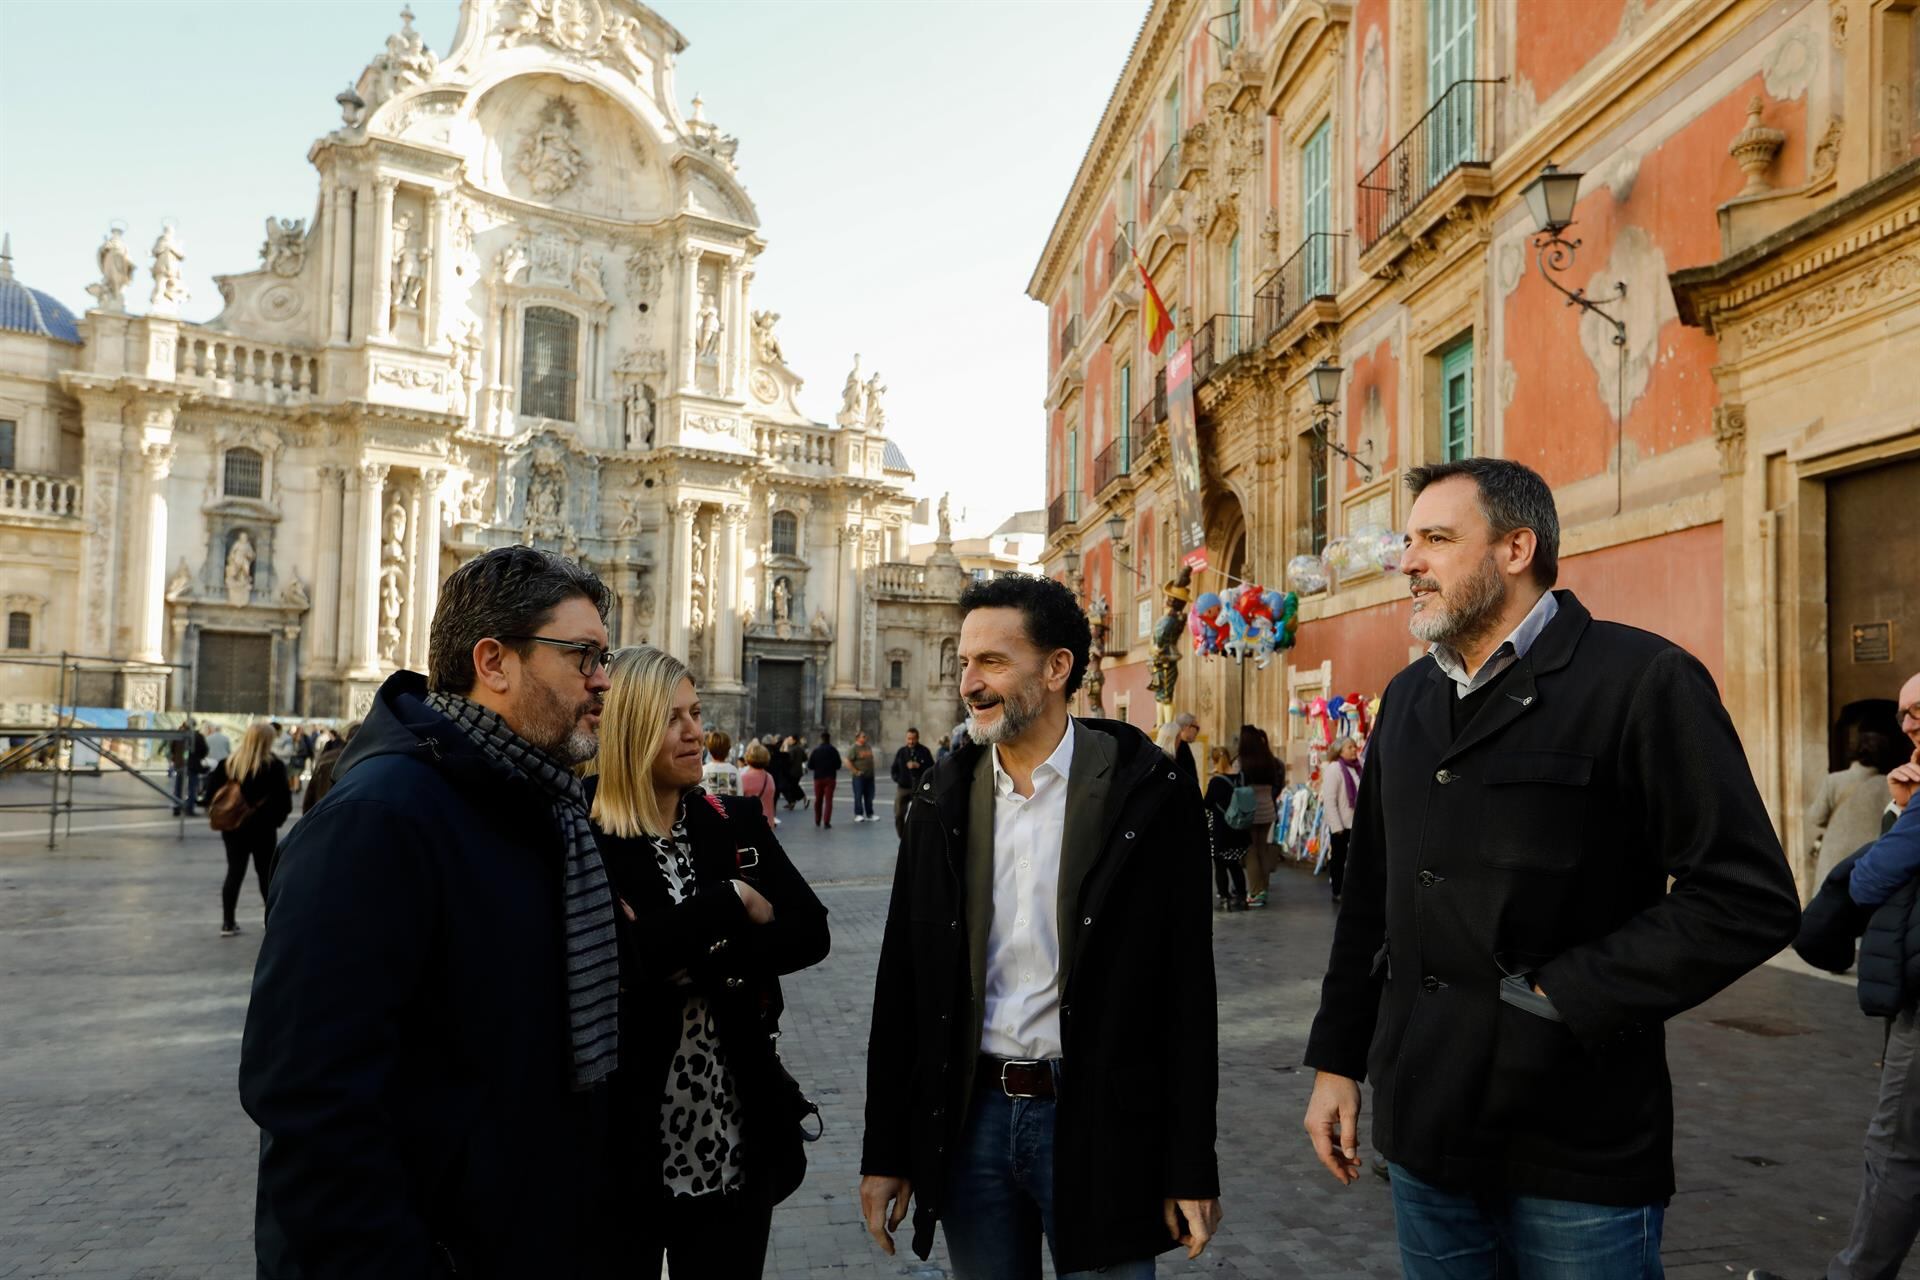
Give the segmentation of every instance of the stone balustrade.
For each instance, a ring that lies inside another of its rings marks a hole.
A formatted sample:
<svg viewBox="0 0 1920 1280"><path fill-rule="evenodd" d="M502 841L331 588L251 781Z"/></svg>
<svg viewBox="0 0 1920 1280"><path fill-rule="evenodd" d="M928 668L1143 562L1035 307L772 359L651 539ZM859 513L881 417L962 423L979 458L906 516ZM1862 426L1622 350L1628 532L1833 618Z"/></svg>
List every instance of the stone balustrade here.
<svg viewBox="0 0 1920 1280"><path fill-rule="evenodd" d="M790 466L831 470L835 464L833 433L827 429L756 424L754 428L754 450L757 455L770 461Z"/></svg>
<svg viewBox="0 0 1920 1280"><path fill-rule="evenodd" d="M62 517L78 517L81 513L81 484L78 479L13 471L0 471L0 519L11 516Z"/></svg>
<svg viewBox="0 0 1920 1280"><path fill-rule="evenodd" d="M271 404L301 404L317 399L321 363L315 354L285 346L269 345L191 326L182 326L176 350L176 380L231 398Z"/></svg>
<svg viewBox="0 0 1920 1280"><path fill-rule="evenodd" d="M878 594L893 596L918 598L929 594L928 567L909 563L889 562L878 565L875 570L875 589Z"/></svg>

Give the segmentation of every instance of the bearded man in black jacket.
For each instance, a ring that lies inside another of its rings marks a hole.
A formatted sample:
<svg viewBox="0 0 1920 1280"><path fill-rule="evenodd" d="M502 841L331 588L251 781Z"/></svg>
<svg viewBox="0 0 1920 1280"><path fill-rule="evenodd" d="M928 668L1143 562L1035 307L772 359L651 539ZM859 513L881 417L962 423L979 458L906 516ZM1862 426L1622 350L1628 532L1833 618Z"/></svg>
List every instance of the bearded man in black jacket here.
<svg viewBox="0 0 1920 1280"><path fill-rule="evenodd" d="M1090 625L1070 591L1050 579L1014 575L972 585L961 595L961 695L969 706L968 743L938 764L911 794L876 981L860 1198L870 1232L885 1252L915 1199L914 1251L927 1258L936 1221L943 1222L957 1280L1037 1279L1043 1234L1061 1280L1101 1273L1115 1280L1151 1278L1156 1254L1183 1244L1197 1258L1220 1219L1215 1153L1216 1036L1209 853L1199 795L1144 733L1122 722L1070 718L1066 705L1088 666Z"/></svg>
<svg viewBox="0 0 1920 1280"><path fill-rule="evenodd" d="M1593 619L1570 591L1555 591L1559 526L1551 492L1538 474L1512 461L1476 458L1410 470L1414 501L1401 568L1413 592L1412 632L1431 649L1389 684L1358 792L1341 913L1305 1063L1318 1071L1305 1125L1321 1161L1344 1184L1359 1176L1360 1081L1374 1082L1374 1142L1389 1160L1404 1273L1409 1279L1562 1276L1570 1259L1592 1280L1657 1278L1665 1204L1674 1191L1672 1094L1664 1050L1664 1022L1718 992L1793 940L1799 915L1794 883L1710 674L1693 656L1658 635Z"/></svg>

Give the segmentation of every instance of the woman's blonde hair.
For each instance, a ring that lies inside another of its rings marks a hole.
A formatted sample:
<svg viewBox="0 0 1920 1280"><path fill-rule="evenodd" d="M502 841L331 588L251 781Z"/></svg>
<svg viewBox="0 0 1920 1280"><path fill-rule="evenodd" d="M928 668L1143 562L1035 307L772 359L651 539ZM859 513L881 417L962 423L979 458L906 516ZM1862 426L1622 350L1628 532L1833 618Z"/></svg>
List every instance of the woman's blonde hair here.
<svg viewBox="0 0 1920 1280"><path fill-rule="evenodd" d="M765 744L754 740L746 749L744 758L746 765L763 768L770 763L770 752Z"/></svg>
<svg viewBox="0 0 1920 1280"><path fill-rule="evenodd" d="M1225 773L1231 772L1232 758L1231 752L1223 746L1216 746L1209 751L1209 760L1210 766L1216 768L1218 772Z"/></svg>
<svg viewBox="0 0 1920 1280"><path fill-rule="evenodd" d="M590 816L603 830L617 837L670 836L675 813L663 811L652 781L652 767L665 738L673 700L680 682L691 678L687 664L660 649L641 644L614 652L609 667L610 686L604 700L597 770L599 781Z"/></svg>
<svg viewBox="0 0 1920 1280"><path fill-rule="evenodd" d="M1171 757L1177 754L1180 733L1184 727L1177 719L1160 727L1156 734L1155 741L1162 751Z"/></svg>
<svg viewBox="0 0 1920 1280"><path fill-rule="evenodd" d="M274 739L272 725L265 721L258 721L248 726L226 763L228 780L244 781L262 770L271 756Z"/></svg>

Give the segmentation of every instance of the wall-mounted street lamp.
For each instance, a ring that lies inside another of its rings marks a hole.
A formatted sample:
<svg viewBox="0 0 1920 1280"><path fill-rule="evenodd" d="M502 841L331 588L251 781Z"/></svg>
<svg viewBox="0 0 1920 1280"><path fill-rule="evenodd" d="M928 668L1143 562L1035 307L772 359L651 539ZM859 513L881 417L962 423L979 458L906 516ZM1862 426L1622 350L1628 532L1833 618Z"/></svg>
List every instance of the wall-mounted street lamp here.
<svg viewBox="0 0 1920 1280"><path fill-rule="evenodd" d="M1359 468L1370 483L1373 477L1373 467L1333 438L1328 426L1339 416L1338 403L1344 369L1323 357L1307 374L1309 389L1316 407L1316 416L1312 428L1325 447L1345 458ZM1362 441L1361 450L1370 452L1371 440Z"/></svg>
<svg viewBox="0 0 1920 1280"><path fill-rule="evenodd" d="M1609 298L1589 298L1582 288L1569 288L1556 278L1556 273L1571 270L1580 239L1569 240L1562 234L1572 223L1583 173L1562 171L1550 162L1521 192L1538 231L1534 240L1542 276L1573 305L1598 316L1613 328L1613 344L1624 348L1626 341L1625 323L1604 311L1601 306L1620 301L1627 295L1625 281L1615 281L1617 292Z"/></svg>

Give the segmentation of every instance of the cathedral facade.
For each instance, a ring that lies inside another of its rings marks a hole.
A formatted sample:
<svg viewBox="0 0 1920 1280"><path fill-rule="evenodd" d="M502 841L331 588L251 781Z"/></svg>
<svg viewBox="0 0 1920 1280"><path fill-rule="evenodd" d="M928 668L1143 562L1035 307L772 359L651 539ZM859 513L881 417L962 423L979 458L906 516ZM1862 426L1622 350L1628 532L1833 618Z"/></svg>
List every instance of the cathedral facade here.
<svg viewBox="0 0 1920 1280"><path fill-rule="evenodd" d="M164 227L143 266L117 227L101 246L93 307L79 318L9 277L0 288L0 421L23 469L0 488L0 594L26 623L26 652L88 654L82 688L56 689L48 668L0 666L6 697L165 709L356 717L394 668L424 668L437 586L459 563L492 547L524 542L562 552L596 571L616 595L609 627L617 643L652 642L691 659L711 721L737 732L899 731L958 714L951 645L962 573L952 554L908 562L912 470L888 432L884 380L853 362L834 423L810 421L775 331L779 316L753 307L760 220L736 172L736 140L674 98L675 60L687 43L663 18L633 0L466 0L451 54L436 58L404 14L385 48L337 100L343 123L310 147L320 195L310 218L268 218L257 269L217 278L225 307L207 323L183 321L182 244Z"/></svg>

